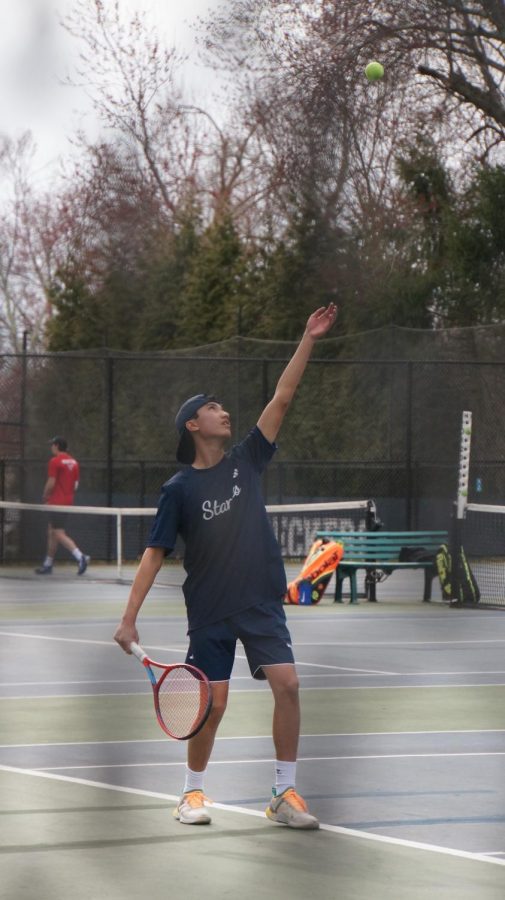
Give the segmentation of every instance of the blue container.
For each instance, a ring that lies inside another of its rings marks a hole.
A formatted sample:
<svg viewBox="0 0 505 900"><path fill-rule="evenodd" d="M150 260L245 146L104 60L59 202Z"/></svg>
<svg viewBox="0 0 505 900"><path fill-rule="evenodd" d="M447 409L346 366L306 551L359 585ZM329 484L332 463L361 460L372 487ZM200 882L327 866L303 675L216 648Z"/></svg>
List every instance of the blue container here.
<svg viewBox="0 0 505 900"><path fill-rule="evenodd" d="M308 580L302 580L299 585L299 603L302 605L311 605L312 601L312 583Z"/></svg>

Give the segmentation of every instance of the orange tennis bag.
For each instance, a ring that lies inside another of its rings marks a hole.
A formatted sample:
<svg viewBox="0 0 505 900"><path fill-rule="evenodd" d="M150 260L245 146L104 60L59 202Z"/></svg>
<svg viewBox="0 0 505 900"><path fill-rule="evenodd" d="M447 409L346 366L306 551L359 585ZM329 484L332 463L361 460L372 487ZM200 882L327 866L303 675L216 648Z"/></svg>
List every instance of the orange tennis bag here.
<svg viewBox="0 0 505 900"><path fill-rule="evenodd" d="M317 604L323 595L332 575L343 556L344 548L342 543L330 540L316 539L312 545L306 558L299 576L289 584L284 599L284 604Z"/></svg>

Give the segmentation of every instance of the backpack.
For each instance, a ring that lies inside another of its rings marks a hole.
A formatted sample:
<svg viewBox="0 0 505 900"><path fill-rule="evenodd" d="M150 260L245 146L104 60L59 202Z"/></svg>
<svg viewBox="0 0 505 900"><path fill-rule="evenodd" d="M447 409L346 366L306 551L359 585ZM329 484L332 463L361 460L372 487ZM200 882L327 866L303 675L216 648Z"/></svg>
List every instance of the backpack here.
<svg viewBox="0 0 505 900"><path fill-rule="evenodd" d="M426 549L425 547L415 546L405 546L400 549L399 557L399 561L408 562L431 562L435 565L435 553L431 550Z"/></svg>
<svg viewBox="0 0 505 900"><path fill-rule="evenodd" d="M342 558L344 549L341 543L329 540L317 539L312 545L306 558L299 576L289 584L284 600L284 604L317 604L321 599L334 571Z"/></svg>
<svg viewBox="0 0 505 900"><path fill-rule="evenodd" d="M442 591L443 599L450 602L454 600L459 603L464 604L475 604L479 602L480 598L480 591L477 582L468 562L466 555L462 546L460 548L459 597L453 598L452 581L452 556L446 544L442 544L436 555L436 565Z"/></svg>

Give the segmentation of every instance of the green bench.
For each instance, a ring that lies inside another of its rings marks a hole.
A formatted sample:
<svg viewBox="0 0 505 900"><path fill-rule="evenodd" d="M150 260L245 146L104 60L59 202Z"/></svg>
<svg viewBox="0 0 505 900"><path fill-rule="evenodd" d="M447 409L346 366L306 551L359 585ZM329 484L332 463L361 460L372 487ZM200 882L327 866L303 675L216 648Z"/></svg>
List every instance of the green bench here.
<svg viewBox="0 0 505 900"><path fill-rule="evenodd" d="M344 555L335 573L335 602L342 602L343 584L346 578L350 578L350 587L351 603L358 603L357 579L356 574L359 569L366 569L365 584L366 594L368 601L376 601L376 583L395 570L424 569L425 579L423 601L428 602L431 598L432 581L436 571L432 561L428 559L414 559L407 561L400 561L400 552L405 547L420 552L425 549L427 555L435 556L441 544L448 543L448 533L444 531L411 531L407 532L367 531L352 532L346 531L318 531L316 537L341 542L344 547Z"/></svg>

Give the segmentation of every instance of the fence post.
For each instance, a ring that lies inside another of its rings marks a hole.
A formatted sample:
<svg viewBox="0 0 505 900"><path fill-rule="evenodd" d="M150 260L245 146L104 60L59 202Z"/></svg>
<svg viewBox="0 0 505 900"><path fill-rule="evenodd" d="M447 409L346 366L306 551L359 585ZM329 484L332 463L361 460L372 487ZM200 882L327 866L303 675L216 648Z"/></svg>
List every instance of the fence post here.
<svg viewBox="0 0 505 900"><path fill-rule="evenodd" d="M242 370L241 362L242 354L242 346L241 327L240 323L241 319L241 309L239 305L238 324L237 346L236 381L235 413L236 433L241 436L241 392Z"/></svg>
<svg viewBox="0 0 505 900"><path fill-rule="evenodd" d="M139 461L140 471L140 488L139 505L141 508L145 507L146 481L146 467L144 459ZM142 554L144 549L145 539L145 516L139 516L138 540L137 545L137 551L139 558Z"/></svg>
<svg viewBox="0 0 505 900"><path fill-rule="evenodd" d="M4 539L5 517L5 511L2 507L0 511L0 562L5 563L5 544ZM0 499L5 501L5 460L1 459L0 462Z"/></svg>
<svg viewBox="0 0 505 900"><path fill-rule="evenodd" d="M20 454L21 466L19 492L20 499L23 503L26 499L25 495L26 489L26 471L25 467L26 449L26 405L27 383L27 353L28 331L24 329L22 343L22 363L21 384L20 407Z"/></svg>
<svg viewBox="0 0 505 900"><path fill-rule="evenodd" d="M112 357L107 357L106 362L107 431L106 462L106 488L107 506L112 506L113 496L113 429L114 425L113 421L114 417L114 361ZM111 521L109 517L107 532L107 561L110 562L112 554L112 534Z"/></svg>
<svg viewBox="0 0 505 900"><path fill-rule="evenodd" d="M262 408L264 409L269 401L269 390L268 367L268 360L263 359L262 364Z"/></svg>
<svg viewBox="0 0 505 900"><path fill-rule="evenodd" d="M269 399L268 392L269 388L268 379L268 361L265 359L262 360L262 385L261 387L262 395L261 399L262 405L263 410L267 404ZM263 473L262 480L263 493L268 501L270 486L269 471L270 467L266 466Z"/></svg>
<svg viewBox="0 0 505 900"><path fill-rule="evenodd" d="M413 364L410 360L407 364L407 404L406 427L406 508L405 512L406 524L406 529L410 530L412 526L413 488L414 483L412 450L413 444Z"/></svg>
<svg viewBox="0 0 505 900"><path fill-rule="evenodd" d="M284 464L280 461L277 465L278 471L278 503L281 504L284 502L285 487L284 468Z"/></svg>
<svg viewBox="0 0 505 900"><path fill-rule="evenodd" d="M122 534L122 516L121 511L119 508L116 512L116 545L117 563L116 567L117 581L122 582L122 563L123 557Z"/></svg>

